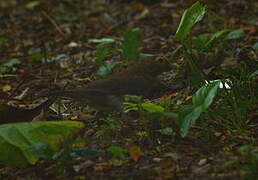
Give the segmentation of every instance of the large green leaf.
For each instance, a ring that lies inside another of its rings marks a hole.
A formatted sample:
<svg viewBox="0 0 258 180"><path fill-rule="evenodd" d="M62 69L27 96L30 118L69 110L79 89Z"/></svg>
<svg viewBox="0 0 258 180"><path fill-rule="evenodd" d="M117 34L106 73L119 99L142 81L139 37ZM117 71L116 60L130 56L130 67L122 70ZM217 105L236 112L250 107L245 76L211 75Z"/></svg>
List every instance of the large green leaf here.
<svg viewBox="0 0 258 180"><path fill-rule="evenodd" d="M135 29L130 29L126 31L124 37L124 41L121 47L122 49L122 60L127 61L133 60L137 60L139 59L140 51L139 47L140 49L141 39L142 41L140 30L137 28L133 28Z"/></svg>
<svg viewBox="0 0 258 180"><path fill-rule="evenodd" d="M192 27L198 22L202 20L206 12L206 10L204 6L199 2L196 2L189 8L185 11L181 19L181 21L177 30L176 34L176 38L181 41L185 40L188 34L191 30Z"/></svg>
<svg viewBox="0 0 258 180"><path fill-rule="evenodd" d="M182 137L185 137L188 133L191 127L195 124L197 119L200 117L201 113L207 109L212 103L217 93L219 87L220 81L216 81L208 84L199 89L193 96L193 106L182 106L179 110L177 122L180 128L180 132Z"/></svg>
<svg viewBox="0 0 258 180"><path fill-rule="evenodd" d="M218 31L212 34L213 35L208 35L206 34L197 36L195 40L194 38L193 44L194 48L199 52L202 52L210 49L217 46L214 45L215 41L216 42L220 39L221 39L226 35L227 35L228 31L229 32L231 31L227 29L223 29L223 30Z"/></svg>
<svg viewBox="0 0 258 180"><path fill-rule="evenodd" d="M198 107L201 106L203 111L207 109L211 104L213 101L213 100L217 93L217 91L219 87L220 81L217 81L210 83L204 86L197 91L193 96L193 105L194 107Z"/></svg>
<svg viewBox="0 0 258 180"><path fill-rule="evenodd" d="M192 106L184 106L180 108L179 113L178 119L177 122L180 128L180 131L181 137L185 137L188 133L190 129L195 123L196 121L200 116L202 112L202 108L201 106L193 108Z"/></svg>
<svg viewBox="0 0 258 180"><path fill-rule="evenodd" d="M37 147L38 149L38 144L43 143L49 146L51 150L56 152L61 148L63 144L69 140L82 128L83 128L83 124L79 122L67 121L60 121L56 122L40 122L20 123L6 124L0 126L0 161L2 164L14 166L23 167L29 164L35 164L38 160L39 157L34 154L32 148Z"/></svg>

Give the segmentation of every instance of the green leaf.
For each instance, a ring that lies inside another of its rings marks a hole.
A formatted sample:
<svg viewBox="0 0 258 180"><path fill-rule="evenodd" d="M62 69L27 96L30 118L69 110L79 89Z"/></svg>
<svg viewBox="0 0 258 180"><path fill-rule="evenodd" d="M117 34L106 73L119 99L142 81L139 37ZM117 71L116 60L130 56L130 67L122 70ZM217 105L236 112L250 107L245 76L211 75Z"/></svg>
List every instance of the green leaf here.
<svg viewBox="0 0 258 180"><path fill-rule="evenodd" d="M107 148L107 151L113 154L113 156L116 156L117 158L124 159L126 155L126 150L125 150L122 148L118 146L111 146Z"/></svg>
<svg viewBox="0 0 258 180"><path fill-rule="evenodd" d="M258 42L257 42L251 47L255 50L258 50Z"/></svg>
<svg viewBox="0 0 258 180"><path fill-rule="evenodd" d="M28 9L34 9L35 7L40 5L40 2L38 1L31 1L29 2L24 6Z"/></svg>
<svg viewBox="0 0 258 180"><path fill-rule="evenodd" d="M236 29L238 30L234 30L227 35L226 38L227 40L231 40L238 39L245 35L245 34L244 30L240 29Z"/></svg>
<svg viewBox="0 0 258 180"><path fill-rule="evenodd" d="M196 37L193 41L193 47L199 52L201 52L205 50L207 46L206 43L207 45L207 43L210 39L210 35L206 34L202 34L204 35L200 35Z"/></svg>
<svg viewBox="0 0 258 180"><path fill-rule="evenodd" d="M51 159L53 157L54 153L54 152L47 143L43 142L38 142L38 143L31 145L28 149L29 153L30 151L34 157L46 159Z"/></svg>
<svg viewBox="0 0 258 180"><path fill-rule="evenodd" d="M196 92L193 96L193 106L196 107L202 107L202 111L206 110L211 104L213 101L213 100L217 93L217 91L219 87L220 81L216 81L205 85Z"/></svg>
<svg viewBox="0 0 258 180"><path fill-rule="evenodd" d="M97 48L96 52L97 62L96 61L97 66L100 66L104 64L104 59L105 59L107 55L109 55L112 50L111 48L106 45L108 44L100 44Z"/></svg>
<svg viewBox="0 0 258 180"><path fill-rule="evenodd" d="M148 112L152 113L157 112L164 112L165 110L163 107L152 103L142 103L140 104L142 108Z"/></svg>
<svg viewBox="0 0 258 180"><path fill-rule="evenodd" d="M123 43L121 47L122 51L122 60L127 61L133 60L137 60L139 59L140 51L140 47L142 39L141 36L140 29L138 28L133 28L135 29L130 29L126 31L124 35L124 39Z"/></svg>
<svg viewBox="0 0 258 180"><path fill-rule="evenodd" d="M81 156L87 157L91 157L93 158L98 156L99 154L99 152L98 151L86 148L80 148L73 150L70 154L70 156L75 158L76 157L83 157Z"/></svg>
<svg viewBox="0 0 258 180"><path fill-rule="evenodd" d="M169 128L166 128L158 130L159 133L163 135L172 135L173 133L173 129L168 127Z"/></svg>
<svg viewBox="0 0 258 180"><path fill-rule="evenodd" d="M217 32L216 32L210 36L208 35L201 35L196 38L193 42L193 44L196 50L199 50L197 51L201 52L205 51L213 47L217 47L213 45L216 41L216 40L220 39L225 36L225 34L229 32L231 30L225 29L222 30L221 30Z"/></svg>
<svg viewBox="0 0 258 180"><path fill-rule="evenodd" d="M11 41L9 39L2 36L0 36L0 44L2 43L4 43L2 44L7 43Z"/></svg>
<svg viewBox="0 0 258 180"><path fill-rule="evenodd" d="M8 70L8 68L10 68L16 65L21 63L19 59L14 58L12 59L11 59L6 62L5 62L0 65L0 73ZM1 77L5 76L6 77L11 77L7 75L1 75Z"/></svg>
<svg viewBox="0 0 258 180"><path fill-rule="evenodd" d="M185 137L188 133L190 129L195 123L196 121L200 116L202 112L202 108L201 106L193 108L192 106L184 106L179 109L179 117L177 121L178 126L179 124L181 137Z"/></svg>
<svg viewBox="0 0 258 180"><path fill-rule="evenodd" d="M99 68L97 72L97 75L101 76L105 76L112 72L112 69L118 64L120 63L116 61L108 61L107 63Z"/></svg>
<svg viewBox="0 0 258 180"><path fill-rule="evenodd" d="M16 77L18 75L8 74L0 74L0 78L5 78L12 77ZM1 71L0 70L0 72L1 72Z"/></svg>
<svg viewBox="0 0 258 180"><path fill-rule="evenodd" d="M173 120L177 120L178 118L178 113L170 112L161 112L162 115Z"/></svg>
<svg viewBox="0 0 258 180"><path fill-rule="evenodd" d="M13 66L21 63L19 59L15 58L11 59L1 65L2 66L9 67L13 67Z"/></svg>
<svg viewBox="0 0 258 180"><path fill-rule="evenodd" d="M250 152L255 148L251 145L244 145L242 146L237 150L242 153Z"/></svg>
<svg viewBox="0 0 258 180"><path fill-rule="evenodd" d="M182 106L179 110L178 114L178 118L176 121L180 128L180 132L182 137L185 137L188 133L191 127L195 124L196 120L200 117L201 113L207 109L212 103L217 93L219 87L220 81L216 81L208 84L199 89L193 96L193 106Z"/></svg>
<svg viewBox="0 0 258 180"><path fill-rule="evenodd" d="M114 43L115 41L114 39L108 38L103 38L101 39L93 39L89 40L89 42L100 43L97 47L96 54L97 60L96 64L98 65L96 66L100 66L104 64L104 60L106 57L106 56L110 54L114 49L110 48L109 45L110 44Z"/></svg>
<svg viewBox="0 0 258 180"><path fill-rule="evenodd" d="M109 38L103 38L101 39L90 39L89 42L98 43L102 43L100 44L107 43L114 43L115 41L115 39Z"/></svg>
<svg viewBox="0 0 258 180"><path fill-rule="evenodd" d="M35 61L39 61L44 58L46 57L46 55L41 53L37 53L30 55L28 58L28 59L30 62Z"/></svg>
<svg viewBox="0 0 258 180"><path fill-rule="evenodd" d="M83 124L79 122L69 121L59 121L55 122L53 121L51 122L39 122L21 123L5 124L0 126L0 153L1 151L0 162L3 164L7 165L20 167L24 167L30 164L34 164L38 161L39 157L47 157L51 151L57 152L61 148L64 143L68 141L82 128L83 128ZM39 149L43 142L42 148L46 148L41 153Z"/></svg>
<svg viewBox="0 0 258 180"><path fill-rule="evenodd" d="M189 8L185 11L181 19L181 21L178 28L176 32L176 38L181 41L184 41L194 25L198 22L202 20L206 12L206 8L199 2L196 2Z"/></svg>

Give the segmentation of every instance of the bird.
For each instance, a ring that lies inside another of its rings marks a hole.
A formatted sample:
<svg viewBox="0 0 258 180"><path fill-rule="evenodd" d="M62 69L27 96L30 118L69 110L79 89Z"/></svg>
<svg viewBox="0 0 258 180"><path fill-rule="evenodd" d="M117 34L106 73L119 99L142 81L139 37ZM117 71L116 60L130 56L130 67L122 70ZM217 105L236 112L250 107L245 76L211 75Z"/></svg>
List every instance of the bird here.
<svg viewBox="0 0 258 180"><path fill-rule="evenodd" d="M141 96L145 98L156 98L160 91L168 88L158 80L157 76L161 74L162 72L169 71L171 67L168 61L164 60L146 59L147 60L136 61L138 62L129 63L128 67L123 71L112 74L102 79L97 80L89 83L82 87L77 88L69 90L63 90L50 92L48 95L51 96L58 96L62 97L71 98L83 104L87 104L92 107L96 109L105 110L114 110L121 111L123 108L123 99L124 95L137 95Z"/></svg>

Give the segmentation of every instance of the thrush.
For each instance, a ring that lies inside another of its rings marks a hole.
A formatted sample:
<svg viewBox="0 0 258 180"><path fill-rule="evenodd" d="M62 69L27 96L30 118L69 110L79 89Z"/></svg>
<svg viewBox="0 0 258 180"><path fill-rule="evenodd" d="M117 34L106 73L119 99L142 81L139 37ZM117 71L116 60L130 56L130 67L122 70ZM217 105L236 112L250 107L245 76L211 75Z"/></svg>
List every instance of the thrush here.
<svg viewBox="0 0 258 180"><path fill-rule="evenodd" d="M170 70L170 66L168 62L164 60L143 60L129 65L128 68L121 72L118 72L104 78L89 83L83 87L78 88L70 90L56 91L49 93L50 96L56 95L54 96L66 97L71 98L84 104L87 104L97 109L112 109L116 110L121 111L123 106L123 95L137 95L142 96L146 98L152 98L157 97L159 91L166 89L166 86L158 80L157 76L163 72Z"/></svg>

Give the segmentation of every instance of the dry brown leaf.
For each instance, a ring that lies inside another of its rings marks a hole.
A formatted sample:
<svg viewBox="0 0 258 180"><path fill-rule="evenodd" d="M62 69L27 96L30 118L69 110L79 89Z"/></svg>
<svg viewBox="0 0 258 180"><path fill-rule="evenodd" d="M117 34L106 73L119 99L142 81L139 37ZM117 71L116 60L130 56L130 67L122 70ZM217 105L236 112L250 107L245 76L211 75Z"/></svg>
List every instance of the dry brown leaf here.
<svg viewBox="0 0 258 180"><path fill-rule="evenodd" d="M133 146L129 148L129 154L132 159L136 162L143 156L144 156L144 154L141 150L140 147L136 146Z"/></svg>

